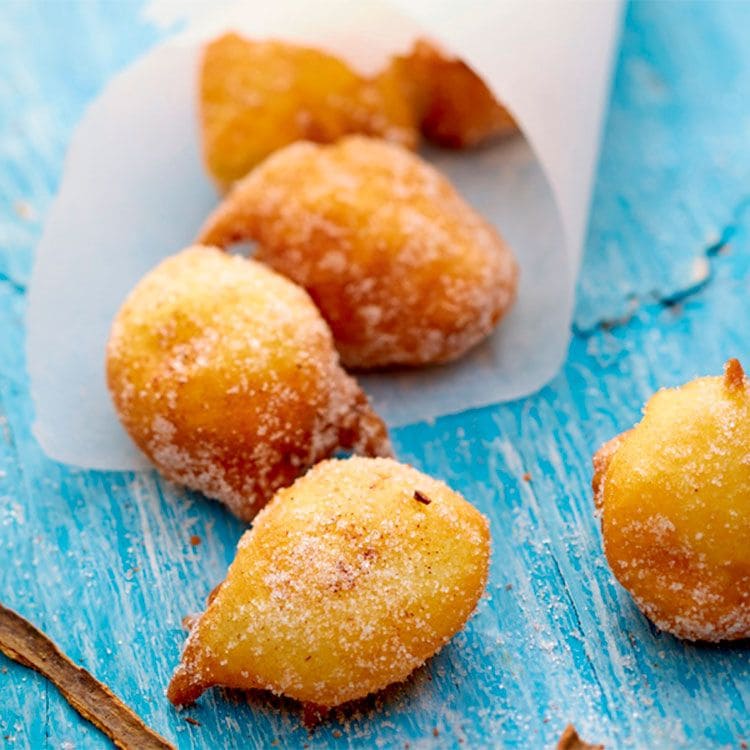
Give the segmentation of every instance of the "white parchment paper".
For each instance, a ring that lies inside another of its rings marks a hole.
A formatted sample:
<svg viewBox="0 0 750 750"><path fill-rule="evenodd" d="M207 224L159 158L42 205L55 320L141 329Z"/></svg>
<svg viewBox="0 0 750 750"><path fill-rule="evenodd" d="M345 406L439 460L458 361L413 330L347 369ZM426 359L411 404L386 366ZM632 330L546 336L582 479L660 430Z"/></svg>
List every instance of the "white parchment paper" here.
<svg viewBox="0 0 750 750"><path fill-rule="evenodd" d="M391 427L527 395L543 386L559 370L568 346L576 272L579 263L620 15L620 0L501 0L467 3L456 0L404 0L348 2L344 0L259 0L243 4L227 2L203 16L186 32L163 43L118 75L88 110L72 137L60 190L50 212L37 253L29 296L27 354L36 414L35 435L52 459L88 468L120 470L139 469L147 464L119 425L104 383L104 350L112 318L132 286L160 260L190 244L203 220L219 200L202 167L195 102L198 53L203 42L223 29L234 29L256 38L275 37L323 46L344 56L365 72L373 72L391 52L407 50L415 36L430 36L473 65L518 120L524 136L471 152L427 151L427 157L450 176L461 193L499 228L516 252L522 270L517 305L490 339L457 363L420 370L365 376L362 383Z"/></svg>

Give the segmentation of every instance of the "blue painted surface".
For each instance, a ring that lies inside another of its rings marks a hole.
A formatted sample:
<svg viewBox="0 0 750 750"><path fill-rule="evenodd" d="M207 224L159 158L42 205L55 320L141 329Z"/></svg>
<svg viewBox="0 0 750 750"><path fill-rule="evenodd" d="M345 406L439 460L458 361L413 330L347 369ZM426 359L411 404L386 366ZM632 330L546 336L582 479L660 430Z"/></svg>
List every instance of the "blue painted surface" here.
<svg viewBox="0 0 750 750"><path fill-rule="evenodd" d="M25 288L41 220L59 181L67 138L86 103L116 71L156 41L161 33L141 21L137 4L110 2L0 3L0 492L0 599L40 625L67 651L180 747L367 747L551 747L567 721L610 748L738 748L750 739L750 653L747 644L720 647L688 645L653 630L614 582L604 561L589 488L591 453L600 443L637 420L642 402L660 385L676 384L700 373L718 372L726 357L738 355L749 361L750 210L745 209L750 173L750 4L640 3L630 6L605 139L580 290L576 330L563 371L545 390L530 398L398 430L394 436L399 456L447 480L490 516L495 547L488 596L464 633L409 681L307 735L292 704L257 695L244 700L215 691L186 714L174 713L162 694L182 644L181 615L199 609L207 593L222 577L243 527L219 507L163 482L153 473L129 475L74 471L47 460L30 435L32 412L23 358ZM39 677L0 657L0 747L99 748L108 744ZM201 726L187 724L185 714L200 720Z"/></svg>

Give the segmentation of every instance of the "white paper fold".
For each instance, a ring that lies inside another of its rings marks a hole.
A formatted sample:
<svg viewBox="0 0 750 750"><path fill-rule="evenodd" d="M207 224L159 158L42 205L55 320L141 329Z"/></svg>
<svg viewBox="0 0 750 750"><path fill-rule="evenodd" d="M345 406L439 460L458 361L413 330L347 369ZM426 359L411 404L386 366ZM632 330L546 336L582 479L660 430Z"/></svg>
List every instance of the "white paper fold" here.
<svg viewBox="0 0 750 750"><path fill-rule="evenodd" d="M451 0L406 0L351 2L344 0L260 0L234 8L231 4L178 37L161 44L114 79L86 113L71 142L59 193L51 210L36 256L28 307L28 363L36 412L35 435L53 459L87 468L125 470L146 465L118 424L104 382L104 349L111 320L128 291L151 266L190 243L217 198L201 164L195 108L197 58L202 41L223 29L235 29L255 38L276 37L324 46L346 57L364 71L374 71L390 53L407 49L417 35L434 38L476 68L517 118L525 137L470 152L428 151L428 158L452 177L460 192L497 226L515 250L523 272L517 305L489 340L456 364L415 371L367 376L361 380L379 411L392 426L528 395L555 375L567 351L576 272L579 263L620 12L619 0L505 0L467 4Z"/></svg>

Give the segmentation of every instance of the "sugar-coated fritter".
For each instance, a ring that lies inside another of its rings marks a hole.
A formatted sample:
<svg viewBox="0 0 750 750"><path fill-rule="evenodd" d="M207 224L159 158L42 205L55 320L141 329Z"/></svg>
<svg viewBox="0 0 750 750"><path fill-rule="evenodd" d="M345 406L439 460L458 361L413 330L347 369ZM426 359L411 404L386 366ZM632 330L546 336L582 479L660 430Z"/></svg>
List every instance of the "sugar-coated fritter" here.
<svg viewBox="0 0 750 750"><path fill-rule="evenodd" d="M327 147L302 141L277 152L237 184L202 229L199 241L224 247L248 238L258 242L256 257L306 288L330 325L344 365L361 368L434 363L457 358L488 335L514 301L517 283L517 267L511 251L493 227L466 203L442 174L411 152L380 140L351 136Z"/></svg>
<svg viewBox="0 0 750 750"><path fill-rule="evenodd" d="M595 456L594 492L601 517L605 552L615 576L632 595L638 606L659 628L685 639L713 641L750 638L750 385L737 359L728 361L723 377L702 377L679 388L661 390L647 403L641 423L607 444Z"/></svg>
<svg viewBox="0 0 750 750"><path fill-rule="evenodd" d="M519 128L512 116L497 100L483 80L464 62L443 52L432 43L422 39L416 42L409 54L394 59L391 66L396 75L401 75L411 90L412 101L422 133L428 139L444 147L459 149L478 145L492 138L505 136L517 132Z"/></svg>
<svg viewBox="0 0 750 750"><path fill-rule="evenodd" d="M204 50L200 72L200 112L205 160L210 173L223 190L275 151L297 140L332 142L349 133L359 133L381 137L412 148L416 146L419 136L408 86L397 70L388 70L373 79L364 78L339 59L316 49L279 41L253 41L230 32L210 42Z"/></svg>
<svg viewBox="0 0 750 750"><path fill-rule="evenodd" d="M164 261L141 280L123 304L113 324L107 348L107 380L118 415L132 439L166 477L222 501L238 516L248 521L279 487L288 485L311 465L343 448L371 455L388 455L390 450L386 429L353 379L340 368L329 329L305 291L257 262L225 254L218 249L195 246Z"/></svg>
<svg viewBox="0 0 750 750"><path fill-rule="evenodd" d="M488 573L489 535L487 520L476 509L444 484L394 460L355 458L322 462L287 489L280 490L239 542L237 553L225 580L211 596L206 610L193 625L181 660L168 689L168 698L178 706L195 701L209 686L220 685L241 689L262 688L319 706L332 707L366 695L404 679L445 644L465 624L482 594Z"/></svg>

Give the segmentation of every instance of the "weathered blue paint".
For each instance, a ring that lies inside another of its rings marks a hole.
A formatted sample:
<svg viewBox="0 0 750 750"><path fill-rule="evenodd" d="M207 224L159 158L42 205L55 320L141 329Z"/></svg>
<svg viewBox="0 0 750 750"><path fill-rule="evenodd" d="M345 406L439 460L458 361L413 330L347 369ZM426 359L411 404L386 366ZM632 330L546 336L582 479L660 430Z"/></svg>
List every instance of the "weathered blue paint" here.
<svg viewBox="0 0 750 750"><path fill-rule="evenodd" d="M215 692L186 714L174 713L162 695L183 639L181 615L199 609L208 591L223 575L243 527L219 507L163 482L153 473L127 475L74 471L46 460L30 434L32 412L23 357L25 287L41 221L60 176L66 141L85 104L117 70L153 43L160 34L139 20L137 4L109 2L5 2L0 9L0 599L39 624L73 657L114 689L158 730L184 748L297 747L497 747L550 747L568 720L610 748L737 748L750 739L750 653L746 645L714 647L685 644L653 630L613 581L603 557L589 489L591 452L604 440L636 421L642 403L655 388L719 369L728 356L750 357L749 330L750 212L745 210L750 174L750 4L643 3L630 6L606 134L580 290L577 328L564 369L548 387L534 397L398 430L394 436L399 455L456 486L491 518L495 549L488 596L465 632L407 683L307 736L292 705L262 696L241 700ZM107 747L106 740L86 723L40 677L0 658L0 745L11 747ZM710 273L697 286L695 263L722 238L730 243L722 252L709 252ZM189 543L194 533L204 540L197 548ZM187 724L185 714L200 720L201 726Z"/></svg>

